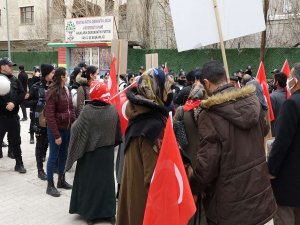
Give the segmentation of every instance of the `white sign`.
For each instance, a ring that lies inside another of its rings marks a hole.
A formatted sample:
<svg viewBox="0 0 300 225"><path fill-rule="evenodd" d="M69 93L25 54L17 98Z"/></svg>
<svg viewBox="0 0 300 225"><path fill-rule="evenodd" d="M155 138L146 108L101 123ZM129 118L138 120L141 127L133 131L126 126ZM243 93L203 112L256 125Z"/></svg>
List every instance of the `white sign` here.
<svg viewBox="0 0 300 225"><path fill-rule="evenodd" d="M113 38L114 25L114 21L113 16L109 16L105 17L89 17L81 18L65 19L65 42L94 42L111 41Z"/></svg>
<svg viewBox="0 0 300 225"><path fill-rule="evenodd" d="M220 42L214 8L213 1L211 0L170 0L170 4L174 27L178 51L183 51L201 47ZM218 4L224 41L252 34L265 30L265 25L262 2L261 0L218 0Z"/></svg>

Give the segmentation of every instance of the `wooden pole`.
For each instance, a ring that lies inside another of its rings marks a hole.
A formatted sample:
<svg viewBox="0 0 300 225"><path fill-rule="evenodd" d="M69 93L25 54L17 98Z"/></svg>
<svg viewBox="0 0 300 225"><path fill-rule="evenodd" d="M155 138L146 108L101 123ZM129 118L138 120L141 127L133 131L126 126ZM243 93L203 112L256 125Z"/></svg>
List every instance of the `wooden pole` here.
<svg viewBox="0 0 300 225"><path fill-rule="evenodd" d="M228 81L229 83L230 81L229 72L227 60L225 48L223 34L221 24L220 16L218 6L217 0L213 0L215 14L217 25L218 31L220 42L222 55L224 66L226 73Z"/></svg>

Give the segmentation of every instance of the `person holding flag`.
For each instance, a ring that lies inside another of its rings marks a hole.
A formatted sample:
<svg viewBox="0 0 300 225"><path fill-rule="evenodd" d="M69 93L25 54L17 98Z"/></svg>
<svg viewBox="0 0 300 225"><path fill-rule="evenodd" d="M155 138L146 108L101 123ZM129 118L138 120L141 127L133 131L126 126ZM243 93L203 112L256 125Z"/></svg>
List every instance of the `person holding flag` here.
<svg viewBox="0 0 300 225"><path fill-rule="evenodd" d="M268 160L268 164L272 186L273 191L278 205L278 209L274 217L274 225L296 225L300 224L300 172L300 165L299 161L300 157L300 81L300 63L296 63L287 82L288 89L292 95L283 104L280 110L276 126L276 135L275 140L272 146Z"/></svg>
<svg viewBox="0 0 300 225"><path fill-rule="evenodd" d="M171 85L168 84L169 80L161 69L150 69L144 73L139 79L136 87L128 89L127 96L129 102L126 108L126 112L129 122L125 136L125 159L122 180L119 197L117 225L141 225L143 222L144 214L148 192L151 180L158 156L168 115L167 106L171 103L172 99Z"/></svg>
<svg viewBox="0 0 300 225"><path fill-rule="evenodd" d="M222 64L216 61L212 61L203 65L200 81L209 96L207 100L201 100L201 107L203 110L198 117L198 138L199 142L197 150L197 158L194 170L189 166L189 175L192 189L197 188L198 192L205 192L204 203L204 207L208 225L262 225L271 220L276 210L276 204L267 174L268 174L264 144L264 138L267 134L269 129L264 118L264 113L261 107L255 92L255 86L251 85L245 87L241 89L237 89L228 83L225 70Z"/></svg>

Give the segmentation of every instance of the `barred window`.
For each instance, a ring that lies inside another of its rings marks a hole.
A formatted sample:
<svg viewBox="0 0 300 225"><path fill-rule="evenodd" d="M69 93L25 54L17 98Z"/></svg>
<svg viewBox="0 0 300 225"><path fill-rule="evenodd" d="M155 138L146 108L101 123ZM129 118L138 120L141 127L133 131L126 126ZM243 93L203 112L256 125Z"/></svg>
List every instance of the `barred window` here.
<svg viewBox="0 0 300 225"><path fill-rule="evenodd" d="M30 7L21 7L20 10L21 20L21 24L30 24L34 23L34 7L32 6L28 6Z"/></svg>

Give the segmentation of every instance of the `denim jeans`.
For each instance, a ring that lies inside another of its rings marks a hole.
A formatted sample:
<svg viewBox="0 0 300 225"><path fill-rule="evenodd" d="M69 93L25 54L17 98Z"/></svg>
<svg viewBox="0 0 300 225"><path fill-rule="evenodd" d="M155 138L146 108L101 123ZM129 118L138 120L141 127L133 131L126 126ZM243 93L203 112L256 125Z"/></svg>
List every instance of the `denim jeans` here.
<svg viewBox="0 0 300 225"><path fill-rule="evenodd" d="M53 181L53 179L54 167L58 159L58 172L60 175L64 174L65 167L68 153L68 149L70 137L70 130L62 130L60 129L59 131L62 141L61 145L56 145L55 142L55 138L50 129L50 128L47 127L47 132L50 150L48 159L47 164L47 175L48 181Z"/></svg>

